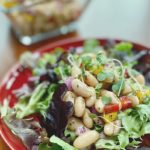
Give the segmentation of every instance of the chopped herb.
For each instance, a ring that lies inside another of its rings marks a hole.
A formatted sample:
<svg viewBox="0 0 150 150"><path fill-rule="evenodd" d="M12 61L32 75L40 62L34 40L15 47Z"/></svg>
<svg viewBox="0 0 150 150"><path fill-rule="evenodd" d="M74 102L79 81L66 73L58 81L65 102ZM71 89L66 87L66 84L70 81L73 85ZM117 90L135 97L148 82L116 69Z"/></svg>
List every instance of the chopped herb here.
<svg viewBox="0 0 150 150"><path fill-rule="evenodd" d="M54 72L63 79L64 79L68 76L70 76L71 72L71 67L69 65L65 64L63 63L65 62L61 62L61 65L60 65L54 69Z"/></svg>
<svg viewBox="0 0 150 150"><path fill-rule="evenodd" d="M123 90L125 85L125 79L123 78L121 79L116 83L112 86L112 88L113 92L119 96L118 93L120 91L120 87L122 91Z"/></svg>
<svg viewBox="0 0 150 150"><path fill-rule="evenodd" d="M97 96L99 95L100 91L100 90L102 87L102 83L100 83L96 85L95 89Z"/></svg>
<svg viewBox="0 0 150 150"><path fill-rule="evenodd" d="M112 101L111 97L106 96L102 96L102 101L104 105L110 104Z"/></svg>
<svg viewBox="0 0 150 150"><path fill-rule="evenodd" d="M97 118L97 115L93 113L90 113L89 115L91 119Z"/></svg>
<svg viewBox="0 0 150 150"><path fill-rule="evenodd" d="M96 56L97 61L101 64L106 64L107 60L106 56L102 53L97 54L97 58Z"/></svg>
<svg viewBox="0 0 150 150"><path fill-rule="evenodd" d="M109 78L111 78L115 75L111 72L105 71L100 72L97 76L97 78L99 81L103 81Z"/></svg>
<svg viewBox="0 0 150 150"><path fill-rule="evenodd" d="M82 74L83 75L81 76L86 78L86 74L84 66L81 70Z"/></svg>
<svg viewBox="0 0 150 150"><path fill-rule="evenodd" d="M92 58L89 56L82 56L82 65L83 65L87 68L91 68L93 66L92 62Z"/></svg>

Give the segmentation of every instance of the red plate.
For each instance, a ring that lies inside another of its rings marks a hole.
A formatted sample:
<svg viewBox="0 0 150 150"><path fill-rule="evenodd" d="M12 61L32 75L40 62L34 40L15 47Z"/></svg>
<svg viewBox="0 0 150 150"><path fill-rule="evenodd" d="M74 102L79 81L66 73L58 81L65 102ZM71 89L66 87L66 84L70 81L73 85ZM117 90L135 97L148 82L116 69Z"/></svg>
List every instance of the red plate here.
<svg viewBox="0 0 150 150"><path fill-rule="evenodd" d="M10 100L10 106L13 107L13 106L17 101L17 100L12 91L19 88L20 87L25 83L26 83L27 79L31 76L31 72L28 70L20 70L19 68L19 64L18 64L14 67L13 67L5 77L0 86L0 101L2 104L5 98L6 98ZM5 142L11 150L27 150L26 148L21 141L21 140L16 137L7 127L4 123L2 119L0 119L0 135ZM36 53L38 53L43 54L43 53L52 51L57 47L61 47L67 50L68 49L72 47L76 47L84 45L83 44L84 40L80 39L72 39L68 40L65 40L51 44L48 45L37 50ZM150 50L150 49L147 48L143 46L137 44L133 44L135 49L139 50L146 49ZM102 39L98 41L100 41L101 45L103 45L105 44L107 40L106 39ZM119 42L119 40L116 40L116 42Z"/></svg>

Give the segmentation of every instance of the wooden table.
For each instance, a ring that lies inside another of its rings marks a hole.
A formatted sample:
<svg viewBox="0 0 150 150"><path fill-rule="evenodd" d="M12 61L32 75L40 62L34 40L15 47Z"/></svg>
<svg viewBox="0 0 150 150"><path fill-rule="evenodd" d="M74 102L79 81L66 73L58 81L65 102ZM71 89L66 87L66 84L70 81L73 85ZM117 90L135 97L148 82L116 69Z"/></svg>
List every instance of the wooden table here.
<svg viewBox="0 0 150 150"><path fill-rule="evenodd" d="M149 31L150 25L150 0L114 0L116 1L110 0L93 0L89 7L79 21L78 28L78 32L66 36L48 40L31 46L24 46L20 44L10 32L10 23L6 17L0 12L0 80L11 67L17 62L20 55L27 50L31 50L32 51L48 43L51 43L55 41L72 37L81 37L86 38L88 37L113 38L129 40L143 44L150 47L150 29ZM4 150L4 149L0 143L0 150Z"/></svg>

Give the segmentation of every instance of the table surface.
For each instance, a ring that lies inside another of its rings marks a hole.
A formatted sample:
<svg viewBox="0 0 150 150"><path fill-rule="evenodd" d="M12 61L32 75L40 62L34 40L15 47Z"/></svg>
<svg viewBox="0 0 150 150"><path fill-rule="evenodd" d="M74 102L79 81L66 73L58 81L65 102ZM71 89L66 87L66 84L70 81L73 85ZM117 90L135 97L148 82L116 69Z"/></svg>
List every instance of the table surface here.
<svg viewBox="0 0 150 150"><path fill-rule="evenodd" d="M20 55L27 50L33 51L40 47L40 46L60 40L72 37L78 37L89 38L93 37L106 38L114 38L128 40L135 42L140 43L146 46L150 47L150 29L149 31L150 23L150 0L117 0L113 1L107 0L93 0L90 5L80 19L78 23L78 32L63 36L52 39L30 46L24 46L17 41L15 37L11 34L10 27L11 26L9 21L4 14L0 13L0 81L9 69L17 62ZM5 150L2 143L0 139L0 150Z"/></svg>

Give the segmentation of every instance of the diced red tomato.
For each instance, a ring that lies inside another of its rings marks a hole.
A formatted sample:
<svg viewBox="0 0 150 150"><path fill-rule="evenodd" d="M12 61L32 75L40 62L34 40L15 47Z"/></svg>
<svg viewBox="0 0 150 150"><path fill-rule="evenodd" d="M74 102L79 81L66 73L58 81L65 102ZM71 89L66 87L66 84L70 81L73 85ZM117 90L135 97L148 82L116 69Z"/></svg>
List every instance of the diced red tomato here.
<svg viewBox="0 0 150 150"><path fill-rule="evenodd" d="M121 107L122 105L121 110L125 110L132 107L132 103L129 98L130 97L124 96L120 98L121 105Z"/></svg>
<svg viewBox="0 0 150 150"><path fill-rule="evenodd" d="M108 104L110 105L105 105L104 108L104 113L108 113L117 112L119 111L119 104Z"/></svg>

